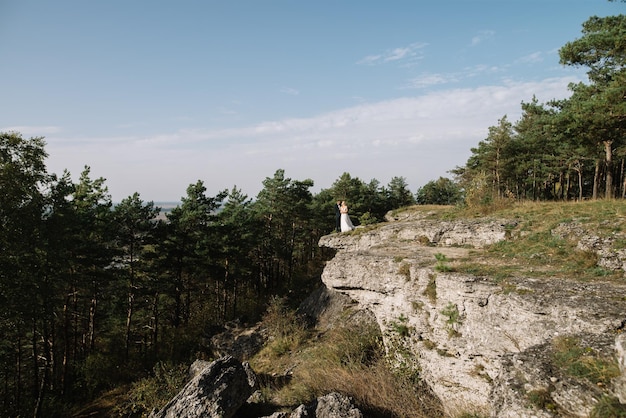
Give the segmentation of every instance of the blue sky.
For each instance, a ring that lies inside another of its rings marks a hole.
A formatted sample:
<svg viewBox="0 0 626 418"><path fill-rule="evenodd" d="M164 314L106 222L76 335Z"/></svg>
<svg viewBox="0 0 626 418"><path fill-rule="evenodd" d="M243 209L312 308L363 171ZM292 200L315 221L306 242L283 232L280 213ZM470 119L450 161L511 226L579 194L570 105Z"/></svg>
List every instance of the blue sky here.
<svg viewBox="0 0 626 418"><path fill-rule="evenodd" d="M144 200L178 201L188 185L202 179L210 196L235 186L252 198L262 189L262 181L282 168L290 179L315 181L313 192L328 188L345 172L366 182L376 179L384 186L394 177L404 177L412 191L462 165L472 149L505 114L512 123L520 117L520 104L536 98L541 102L568 96L567 83L586 80L584 69L559 66L558 49L581 36L582 23L591 16L620 15L626 10L625 3L602 0L558 0L338 1L230 0L132 1L0 0L0 131L19 131L24 137L45 136L49 171L59 174L67 168L76 180L85 165L90 166L92 178L104 177L115 202L138 191Z"/></svg>

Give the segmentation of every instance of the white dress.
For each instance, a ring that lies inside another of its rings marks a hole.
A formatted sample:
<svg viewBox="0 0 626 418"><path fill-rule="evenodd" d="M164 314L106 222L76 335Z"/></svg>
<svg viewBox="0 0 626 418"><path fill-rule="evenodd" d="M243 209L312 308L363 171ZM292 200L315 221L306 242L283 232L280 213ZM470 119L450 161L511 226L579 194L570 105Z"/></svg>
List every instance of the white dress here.
<svg viewBox="0 0 626 418"><path fill-rule="evenodd" d="M354 225L353 225L349 216L347 212L343 213L341 213L340 222L341 232L346 232L355 229Z"/></svg>

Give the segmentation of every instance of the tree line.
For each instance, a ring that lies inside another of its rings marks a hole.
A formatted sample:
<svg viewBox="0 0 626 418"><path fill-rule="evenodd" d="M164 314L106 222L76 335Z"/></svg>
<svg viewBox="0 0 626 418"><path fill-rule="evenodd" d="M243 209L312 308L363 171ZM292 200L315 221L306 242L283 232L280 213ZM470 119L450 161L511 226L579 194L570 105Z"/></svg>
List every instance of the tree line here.
<svg viewBox="0 0 626 418"><path fill-rule="evenodd" d="M258 321L272 296L305 294L318 284L323 262L333 255L317 246L318 238L335 230L334 205L337 199L349 200L355 223L367 224L381 221L387 211L415 202L404 179L396 176L386 187L375 180L366 183L345 173L328 189L312 194L313 180L290 180L281 169L263 181L263 188L253 200L236 187L209 196L202 181L189 185L179 204L163 217L153 202L144 202L137 192L114 205L103 178L92 179L87 166L75 183L67 170L60 176L47 172L44 138L23 138L18 132L0 132L0 371L0 416L63 416L68 407L90 398L108 388L132 381L148 373L157 362L184 363L207 351L206 341L227 322L236 319L246 322Z"/></svg>
<svg viewBox="0 0 626 418"><path fill-rule="evenodd" d="M505 114L474 149L465 166L452 169L456 181L442 178L424 185L413 197L403 177L395 177L384 187L376 179L366 182L345 173L328 189L312 194L313 180L290 180L281 169L263 181L263 189L252 199L235 186L210 197L202 181L189 185L179 204L162 220L159 208L136 193L113 205L104 178L92 179L87 166L75 183L66 170L61 176L47 172L44 138L25 139L18 132L0 132L0 400L0 416L62 416L69 406L90 398L104 389L134 380L150 371L157 362L186 363L206 348L204 342L227 322L237 318L247 323L258 319L273 296L305 294L318 283L323 264L332 254L316 245L320 237L334 230L334 207L336 199L349 200L354 223L364 225L383 221L385 212L415 203L453 203L504 198L547 200L626 196L626 145L623 133L626 121L625 16L602 17L592 17L583 24L583 36L559 49L561 64L588 67L589 84L571 84L571 98L540 104L535 98L523 104L521 120L511 124Z"/></svg>
<svg viewBox="0 0 626 418"><path fill-rule="evenodd" d="M522 115L514 124L504 115L495 126L489 128L487 137L471 150L471 155L465 165L451 171L456 177L457 185L463 190L466 200L480 202L509 197L524 200L575 200L603 198L626 197L626 139L624 135L626 126L626 16L620 15L601 18L593 16L583 23L582 36L559 49L560 64L587 68L588 83L575 83L568 85L572 95L566 99L539 103L535 97L521 105ZM429 184L429 189L438 189L435 184Z"/></svg>

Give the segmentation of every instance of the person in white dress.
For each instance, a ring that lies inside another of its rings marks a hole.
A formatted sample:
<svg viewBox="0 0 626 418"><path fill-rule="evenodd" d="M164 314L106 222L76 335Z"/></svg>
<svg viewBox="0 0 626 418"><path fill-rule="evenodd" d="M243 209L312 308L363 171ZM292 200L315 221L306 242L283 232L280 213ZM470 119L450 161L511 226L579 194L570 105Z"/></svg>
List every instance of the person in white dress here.
<svg viewBox="0 0 626 418"><path fill-rule="evenodd" d="M340 208L341 217L340 222L341 232L346 232L355 229L348 214L348 208L344 200L343 202L342 200Z"/></svg>

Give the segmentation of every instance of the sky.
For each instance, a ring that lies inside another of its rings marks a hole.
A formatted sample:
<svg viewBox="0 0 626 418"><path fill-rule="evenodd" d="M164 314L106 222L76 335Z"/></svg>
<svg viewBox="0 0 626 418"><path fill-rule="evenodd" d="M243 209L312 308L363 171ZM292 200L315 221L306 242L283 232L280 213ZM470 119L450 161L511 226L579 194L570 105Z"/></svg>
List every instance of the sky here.
<svg viewBox="0 0 626 418"><path fill-rule="evenodd" d="M617 15L626 12L626 3L603 0L458 0L436 1L406 0L318 0L314 1L280 0L123 0L0 0L0 132L18 131L24 138L45 137L48 172L60 175L67 169L76 182L87 165L92 179L103 177L115 203L137 192L144 201L180 201L189 185L202 180L210 197L235 187L253 199L263 187L263 181L282 168L287 179L314 181L313 194L328 188L345 173L366 183L376 179L384 187L395 177L403 177L412 193L438 177L454 178L450 171L465 164L474 148L504 116L514 124L521 117L521 104L536 98L541 103L569 96L568 83L586 81L586 69L559 65L558 49L582 36L582 25L589 17Z"/></svg>

